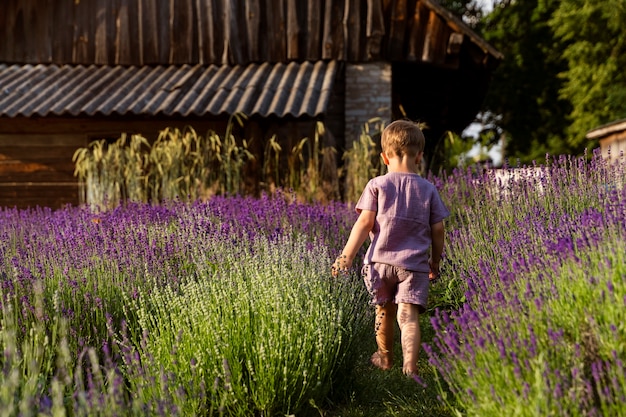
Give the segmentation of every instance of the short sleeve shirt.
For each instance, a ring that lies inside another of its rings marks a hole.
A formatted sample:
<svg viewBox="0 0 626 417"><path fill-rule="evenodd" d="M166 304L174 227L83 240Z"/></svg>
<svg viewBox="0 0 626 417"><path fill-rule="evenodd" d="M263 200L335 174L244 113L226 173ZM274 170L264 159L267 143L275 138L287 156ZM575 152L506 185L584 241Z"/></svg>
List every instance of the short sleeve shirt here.
<svg viewBox="0 0 626 417"><path fill-rule="evenodd" d="M365 256L364 263L384 263L414 271L429 272L428 258L431 241L431 225L440 222L451 214L443 203L435 186L418 174L393 172L373 178L369 181L356 205L357 213L366 210L376 211L376 221L370 234L371 242Z"/></svg>

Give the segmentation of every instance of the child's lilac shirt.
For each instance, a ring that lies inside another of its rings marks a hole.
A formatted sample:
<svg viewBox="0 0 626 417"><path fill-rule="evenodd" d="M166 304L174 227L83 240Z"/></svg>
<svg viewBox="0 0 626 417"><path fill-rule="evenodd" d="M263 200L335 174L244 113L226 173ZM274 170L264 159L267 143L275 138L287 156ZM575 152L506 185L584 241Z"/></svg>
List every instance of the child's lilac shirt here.
<svg viewBox="0 0 626 417"><path fill-rule="evenodd" d="M384 263L419 272L430 272L428 262L432 240L431 235L431 225L440 222L450 214L443 203L435 186L417 174L393 172L373 178L369 181L356 205L356 211L371 210L376 212L375 225L370 233L371 243L365 255L364 263Z"/></svg>

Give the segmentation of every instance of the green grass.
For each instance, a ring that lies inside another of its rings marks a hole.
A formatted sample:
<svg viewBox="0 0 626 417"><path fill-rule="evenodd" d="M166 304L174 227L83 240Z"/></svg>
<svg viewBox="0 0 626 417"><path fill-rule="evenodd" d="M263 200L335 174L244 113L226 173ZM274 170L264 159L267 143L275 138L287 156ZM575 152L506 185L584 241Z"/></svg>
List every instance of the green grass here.
<svg viewBox="0 0 626 417"><path fill-rule="evenodd" d="M362 342L355 368L351 376L352 380L351 384L342 395L341 403L332 404L319 415L342 417L415 417L424 416L433 417L450 417L455 415L441 396L440 388L447 396L447 401L453 401L443 381L438 378L436 370L428 364L428 358L423 350L420 355L418 365L419 373L425 386L405 376L402 372L401 361L402 355L399 335L399 331L396 326L394 350L395 364L391 370L387 371L380 370L371 365L369 360L370 356L376 349L373 331L366 335ZM420 316L420 323L422 334L422 342L430 342L433 337L433 329L430 323L430 317L427 313Z"/></svg>

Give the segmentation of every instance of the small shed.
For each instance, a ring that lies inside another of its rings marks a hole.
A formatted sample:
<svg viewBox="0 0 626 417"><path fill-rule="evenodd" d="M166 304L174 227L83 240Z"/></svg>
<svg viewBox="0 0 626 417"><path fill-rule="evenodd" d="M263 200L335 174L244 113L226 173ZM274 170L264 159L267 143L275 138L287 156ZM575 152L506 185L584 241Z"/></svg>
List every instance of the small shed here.
<svg viewBox="0 0 626 417"><path fill-rule="evenodd" d="M599 143L603 157L608 158L622 154L626 155L626 119L620 119L600 126L588 132L586 138L592 140L597 140Z"/></svg>
<svg viewBox="0 0 626 417"><path fill-rule="evenodd" d="M316 121L323 121L330 133L326 140L340 151L349 146L367 120L376 116L386 121L406 117L426 123L427 153L432 151L445 130L462 131L479 111L493 72L503 56L475 33L465 23L433 0L138 0L3 0L0 4L0 206L46 206L55 208L78 203L78 186L71 157L75 150L99 138L117 138L122 133L140 133L152 140L162 128L191 126L201 134L209 130L223 133L230 117L238 111L250 117L242 134L262 150L264 142L274 135L288 147L303 137L311 137Z"/></svg>

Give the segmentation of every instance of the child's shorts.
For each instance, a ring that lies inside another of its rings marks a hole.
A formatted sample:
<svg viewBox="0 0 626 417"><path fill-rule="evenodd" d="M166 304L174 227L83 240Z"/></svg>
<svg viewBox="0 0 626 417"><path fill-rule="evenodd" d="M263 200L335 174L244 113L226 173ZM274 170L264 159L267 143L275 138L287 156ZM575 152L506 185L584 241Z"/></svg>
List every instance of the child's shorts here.
<svg viewBox="0 0 626 417"><path fill-rule="evenodd" d="M415 304L419 306L420 313L424 311L427 305L429 290L429 273L412 271L386 264L381 263L365 264L362 269L362 274L366 287L372 298L372 304L382 305L392 300L395 304L402 303Z"/></svg>

